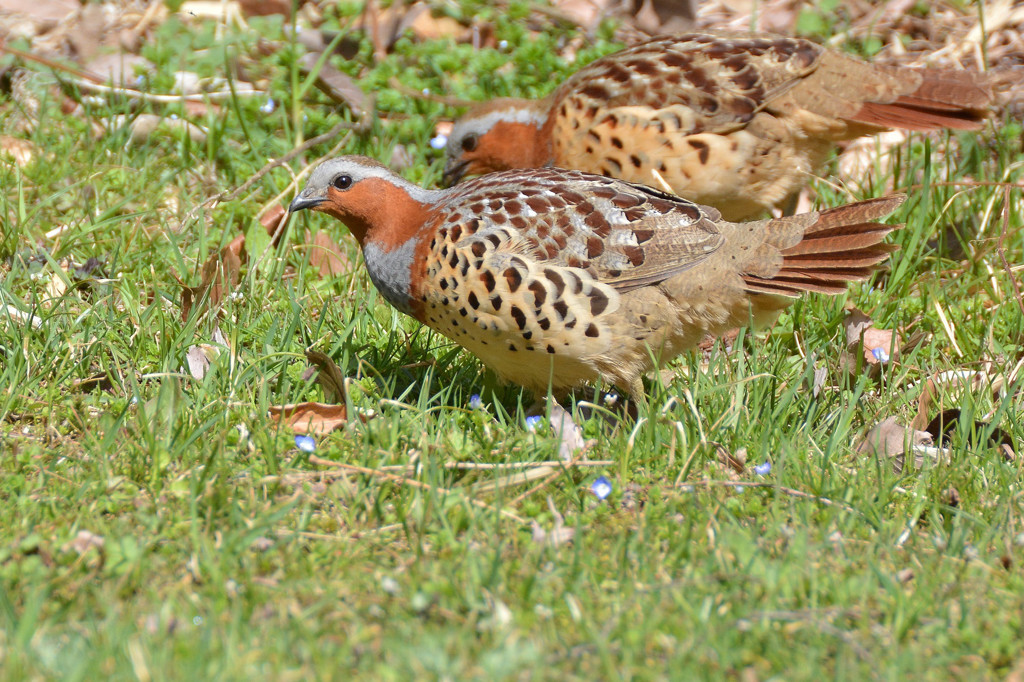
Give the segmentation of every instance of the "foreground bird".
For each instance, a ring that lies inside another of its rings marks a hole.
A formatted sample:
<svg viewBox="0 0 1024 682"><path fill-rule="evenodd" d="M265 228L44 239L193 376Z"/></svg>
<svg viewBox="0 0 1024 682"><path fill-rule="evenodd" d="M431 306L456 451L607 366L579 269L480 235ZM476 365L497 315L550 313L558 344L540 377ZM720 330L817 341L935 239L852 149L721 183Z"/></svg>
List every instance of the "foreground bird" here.
<svg viewBox="0 0 1024 682"><path fill-rule="evenodd" d="M993 93L981 74L962 71L901 68L871 64L801 39L779 37L757 38L694 33L656 38L591 62L543 100L501 99L478 105L457 122L448 141L445 180L451 184L465 176L516 168L554 166L577 169L658 187L668 187L684 198L717 208L727 220L748 220L791 201L826 162L837 142L895 127L922 132L944 128L972 130L980 127Z"/></svg>
<svg viewBox="0 0 1024 682"><path fill-rule="evenodd" d="M863 279L896 247L880 243L894 227L870 222L893 211L904 199L899 195L786 218L739 224L722 221L717 211L650 188L590 174L553 168L509 171L487 175L446 190L426 190L404 180L370 158L351 156L329 160L317 167L288 210L314 209L343 221L361 245L371 281L392 305L471 351L502 378L543 395L550 389L559 397L578 385L601 378L636 396L642 392L641 376L655 366L698 344L708 333L716 334L751 321L770 319L802 292L842 293L848 281Z"/></svg>

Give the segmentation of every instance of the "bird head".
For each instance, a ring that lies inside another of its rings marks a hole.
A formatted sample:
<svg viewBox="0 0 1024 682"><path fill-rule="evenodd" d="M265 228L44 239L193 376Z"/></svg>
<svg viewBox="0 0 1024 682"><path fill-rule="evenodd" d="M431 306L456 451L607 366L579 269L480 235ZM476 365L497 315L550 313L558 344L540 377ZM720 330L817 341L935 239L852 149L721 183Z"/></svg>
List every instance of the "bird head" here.
<svg viewBox="0 0 1024 682"><path fill-rule="evenodd" d="M314 169L306 185L289 206L289 213L307 209L325 213L343 222L363 246L368 240L379 242L385 249L407 238L410 233L422 224L424 213L432 200L432 193L406 181L375 160L360 156L345 156L327 160Z"/></svg>
<svg viewBox="0 0 1024 682"><path fill-rule="evenodd" d="M448 140L443 182L449 186L467 176L518 168L528 168L546 165L550 160L549 144L542 138L547 117L543 101L508 99L499 99L475 107L456 123Z"/></svg>

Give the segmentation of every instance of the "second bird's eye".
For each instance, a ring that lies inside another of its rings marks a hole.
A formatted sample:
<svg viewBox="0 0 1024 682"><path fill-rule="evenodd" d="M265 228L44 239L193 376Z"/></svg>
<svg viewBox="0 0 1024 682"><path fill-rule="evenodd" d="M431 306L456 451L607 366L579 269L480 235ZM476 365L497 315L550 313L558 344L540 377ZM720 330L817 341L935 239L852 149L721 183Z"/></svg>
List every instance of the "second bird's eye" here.
<svg viewBox="0 0 1024 682"><path fill-rule="evenodd" d="M464 152L472 152L477 148L478 140L478 136L475 134L470 134L463 138L461 142L461 146Z"/></svg>
<svg viewBox="0 0 1024 682"><path fill-rule="evenodd" d="M347 175L339 175L334 179L332 184L336 189L341 190L345 190L349 188L352 184L352 178Z"/></svg>

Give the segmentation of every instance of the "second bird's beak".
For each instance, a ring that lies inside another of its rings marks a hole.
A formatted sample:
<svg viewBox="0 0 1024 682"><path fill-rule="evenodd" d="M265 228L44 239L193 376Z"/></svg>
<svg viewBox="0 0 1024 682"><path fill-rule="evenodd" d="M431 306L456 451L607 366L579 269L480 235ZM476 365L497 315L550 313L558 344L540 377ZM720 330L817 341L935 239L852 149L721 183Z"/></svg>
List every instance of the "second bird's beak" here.
<svg viewBox="0 0 1024 682"><path fill-rule="evenodd" d="M453 160L447 163L442 175L442 184L447 187L454 185L462 179L470 161L465 161L457 162Z"/></svg>

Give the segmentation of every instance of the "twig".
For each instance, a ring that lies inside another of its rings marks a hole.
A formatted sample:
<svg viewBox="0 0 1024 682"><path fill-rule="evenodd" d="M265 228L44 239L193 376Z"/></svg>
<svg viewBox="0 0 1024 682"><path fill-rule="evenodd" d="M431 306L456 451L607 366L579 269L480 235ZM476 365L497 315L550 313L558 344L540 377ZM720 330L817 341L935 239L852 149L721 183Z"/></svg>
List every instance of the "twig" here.
<svg viewBox="0 0 1024 682"><path fill-rule="evenodd" d="M761 488L770 489L794 497L816 501L826 506L832 506L857 515L863 516L862 512L844 503L835 501L831 499L769 482L741 481L705 480L681 483L678 487L682 488L691 487L699 487L710 488L716 486L738 488Z"/></svg>
<svg viewBox="0 0 1024 682"><path fill-rule="evenodd" d="M549 460L538 462L486 463L460 462L448 462L442 465L444 469L465 470L511 470L556 467L570 468L575 467L594 467L611 466L616 463L612 460L581 460L577 461ZM413 470L413 465L390 465L379 468L384 471Z"/></svg>
<svg viewBox="0 0 1024 682"><path fill-rule="evenodd" d="M144 92L129 88L108 85L107 79L94 73L41 56L12 47L0 39L0 52L5 52L24 60L39 64L55 71L65 72L75 78L74 85L88 91L109 94L118 94L134 99L153 102L172 103L186 101L193 102L216 101L229 99L235 95L245 96L266 95L265 91L257 90L237 91L221 91L189 95L163 95Z"/></svg>
<svg viewBox="0 0 1024 682"><path fill-rule="evenodd" d="M254 89L250 90L220 91L192 94L169 95L155 94L124 87L112 86L80 78L73 83L84 90L107 94L118 94L133 99L151 102L163 103L221 101L230 99L235 96L254 96L267 95L266 91Z"/></svg>
<svg viewBox="0 0 1024 682"><path fill-rule="evenodd" d="M544 488L553 480L568 470L587 463L584 460L572 459L567 461L549 463L549 466L556 466L557 468L538 483L517 496L511 500L511 504L515 505L526 499ZM608 466L615 463L609 461Z"/></svg>
<svg viewBox="0 0 1024 682"><path fill-rule="evenodd" d="M19 58L45 66L56 71L62 71L70 74L81 80L97 84L105 83L105 79L93 73L81 70L73 66L68 65L9 46L4 40L0 39L0 52L5 52Z"/></svg>
<svg viewBox="0 0 1024 682"><path fill-rule="evenodd" d="M438 486L432 486L410 478L375 469L324 459L312 454L308 460L313 464L338 468L370 476L383 478L400 484L431 491L444 495L455 494L453 490ZM527 520L508 510L495 507L479 500L464 495L464 499L474 506L491 511L496 511L500 514L526 526Z"/></svg>
<svg viewBox="0 0 1024 682"><path fill-rule="evenodd" d="M970 188L993 187L998 187L1024 189L1024 182L976 181L962 180L964 181L955 181L933 182L926 184L915 184L907 186L894 190L895 193L910 193L928 187L966 187Z"/></svg>
<svg viewBox="0 0 1024 682"><path fill-rule="evenodd" d="M215 206L222 201L229 201L236 198L251 187L271 170L292 160L312 147L327 141L346 129L357 131L365 130L369 124L368 119L353 123L345 121L340 122L324 134L311 138L277 159L270 161L240 186L230 191L224 191L205 200L189 211L181 225L185 225L196 219L197 212L202 208Z"/></svg>

